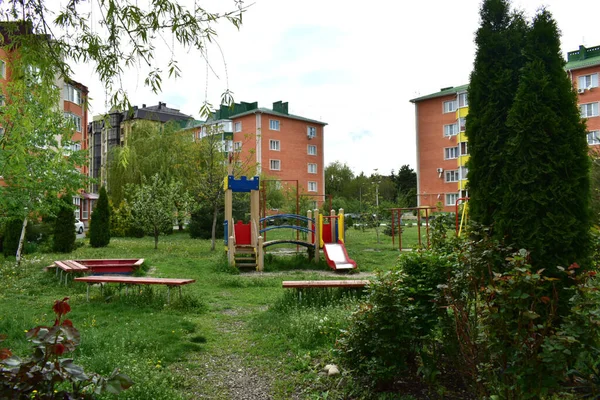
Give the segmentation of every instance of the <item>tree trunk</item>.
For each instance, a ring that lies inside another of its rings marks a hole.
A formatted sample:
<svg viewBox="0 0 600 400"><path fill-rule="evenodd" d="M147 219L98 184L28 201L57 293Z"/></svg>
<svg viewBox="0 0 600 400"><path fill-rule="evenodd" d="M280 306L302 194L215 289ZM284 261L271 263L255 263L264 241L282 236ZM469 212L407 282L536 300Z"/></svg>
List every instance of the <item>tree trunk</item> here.
<svg viewBox="0 0 600 400"><path fill-rule="evenodd" d="M158 247L158 242L160 231L155 226L154 231L155 247L155 251Z"/></svg>
<svg viewBox="0 0 600 400"><path fill-rule="evenodd" d="M23 244L25 237L26 229L28 221L27 216L25 216L23 223L17 251L16 256L16 262L17 266L19 266L21 261L21 256L23 245Z"/></svg>
<svg viewBox="0 0 600 400"><path fill-rule="evenodd" d="M216 205L214 206L213 215L212 229L211 236L211 251L214 251L216 247L216 226L218 214L218 208ZM234 227L230 228L233 229L233 228Z"/></svg>

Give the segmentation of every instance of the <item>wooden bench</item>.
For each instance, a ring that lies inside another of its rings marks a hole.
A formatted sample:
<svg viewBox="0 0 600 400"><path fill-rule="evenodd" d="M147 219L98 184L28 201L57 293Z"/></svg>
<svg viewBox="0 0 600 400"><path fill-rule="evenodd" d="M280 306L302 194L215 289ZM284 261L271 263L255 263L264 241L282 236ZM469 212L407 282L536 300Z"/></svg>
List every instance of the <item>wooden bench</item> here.
<svg viewBox="0 0 600 400"><path fill-rule="evenodd" d="M178 287L180 295L181 297L181 286L195 282L195 279L182 279L164 278L142 277L116 276L87 276L85 277L80 277L73 279L76 281L88 283L87 292L87 299L89 302L89 289L91 284L100 284L102 291L104 283L117 283L126 285L126 294L128 294L128 285L166 285L168 289L167 300L170 305L170 291L171 287Z"/></svg>
<svg viewBox="0 0 600 400"><path fill-rule="evenodd" d="M294 288L298 289L309 288L362 288L368 285L371 282L367 280L321 280L317 281L282 281L282 288Z"/></svg>
<svg viewBox="0 0 600 400"><path fill-rule="evenodd" d="M59 280L62 281L63 275L64 273L64 280L65 286L67 283L67 278L69 273L74 273L89 272L89 268L74 260L63 260L59 261L55 261L53 265L52 265L47 268L56 268L56 273L57 277L60 269L61 275Z"/></svg>

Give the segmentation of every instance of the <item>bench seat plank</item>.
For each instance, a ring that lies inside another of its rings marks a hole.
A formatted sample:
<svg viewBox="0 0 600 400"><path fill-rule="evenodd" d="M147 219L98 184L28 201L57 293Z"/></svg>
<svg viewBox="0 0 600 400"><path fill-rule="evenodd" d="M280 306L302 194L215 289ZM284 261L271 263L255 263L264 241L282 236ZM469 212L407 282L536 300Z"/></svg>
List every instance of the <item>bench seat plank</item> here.
<svg viewBox="0 0 600 400"><path fill-rule="evenodd" d="M177 286L194 283L196 279L184 279L164 278L142 277L113 276L87 276L85 277L79 277L74 279L77 281L91 283L113 283L136 284L140 284L144 285L149 284L160 284L170 286Z"/></svg>
<svg viewBox="0 0 600 400"><path fill-rule="evenodd" d="M365 280L322 280L318 281L282 281L282 288L332 288L336 287L355 288L365 287L371 281Z"/></svg>

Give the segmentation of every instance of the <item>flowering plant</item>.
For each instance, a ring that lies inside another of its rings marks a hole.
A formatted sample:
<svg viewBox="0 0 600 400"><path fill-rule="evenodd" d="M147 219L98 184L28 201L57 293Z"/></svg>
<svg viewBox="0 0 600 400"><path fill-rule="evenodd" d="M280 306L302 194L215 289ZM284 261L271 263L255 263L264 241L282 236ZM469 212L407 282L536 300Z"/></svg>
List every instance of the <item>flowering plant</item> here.
<svg viewBox="0 0 600 400"><path fill-rule="evenodd" d="M56 318L53 326L38 326L25 332L26 337L33 345L33 354L27 358L20 358L12 354L9 349L0 349L0 398L66 399L90 399L103 392L115 394L130 387L132 383L128 377L115 369L111 375L106 378L96 374L85 373L82 367L74 364L72 358L64 358L63 356L74 351L80 342L80 334L71 321L64 317L72 310L68 303L69 297L62 300L56 300L53 307ZM7 337L0 335L0 343Z"/></svg>

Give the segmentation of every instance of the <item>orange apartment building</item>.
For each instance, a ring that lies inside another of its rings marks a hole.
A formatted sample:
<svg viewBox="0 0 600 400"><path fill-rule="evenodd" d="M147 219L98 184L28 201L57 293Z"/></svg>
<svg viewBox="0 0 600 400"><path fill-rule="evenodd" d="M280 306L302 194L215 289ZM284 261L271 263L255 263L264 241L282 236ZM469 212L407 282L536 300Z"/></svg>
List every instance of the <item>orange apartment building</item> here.
<svg viewBox="0 0 600 400"><path fill-rule="evenodd" d="M206 125L219 124L224 132L226 150L239 153L239 160L256 165L255 173L270 179L286 182L290 187L294 187L297 179L300 194L312 197L319 205L324 199L325 190L324 183L324 129L326 123L288 113L288 103L279 101L274 103L272 109L259 107L257 102L249 103L245 102L237 103L232 107L223 106L213 114L213 117L199 127L197 133L198 138L206 133Z"/></svg>
<svg viewBox="0 0 600 400"><path fill-rule="evenodd" d="M88 122L86 101L88 94L88 88L83 84L70 80L64 80L58 77L55 84L60 88L62 87L59 103L59 109L63 111L65 116L73 121L76 129L72 138L75 143L72 150L88 150L88 139L87 128ZM92 203L99 196L82 191L79 196L74 196L74 203L77 208L75 212L75 216L85 222L89 219ZM0 88L4 87L11 78L10 54L0 47ZM82 174L88 175L88 166L80 166L80 170ZM0 184L4 183L0 176ZM5 100L1 97L0 104ZM0 126L0 135L3 129Z"/></svg>
<svg viewBox="0 0 600 400"><path fill-rule="evenodd" d="M443 88L438 92L423 96L410 100L415 106L417 157L417 200L419 206L437 206L441 204L444 211L454 211L458 198L468 197L468 169L465 165L469 158L467 132L465 132L465 123L468 112L467 85ZM600 94L599 80L600 72L600 45L589 48L580 45L579 50L569 52L565 69L578 93L578 100L582 117L587 119L588 134L587 138L590 149L600 151L600 118L599 114Z"/></svg>

